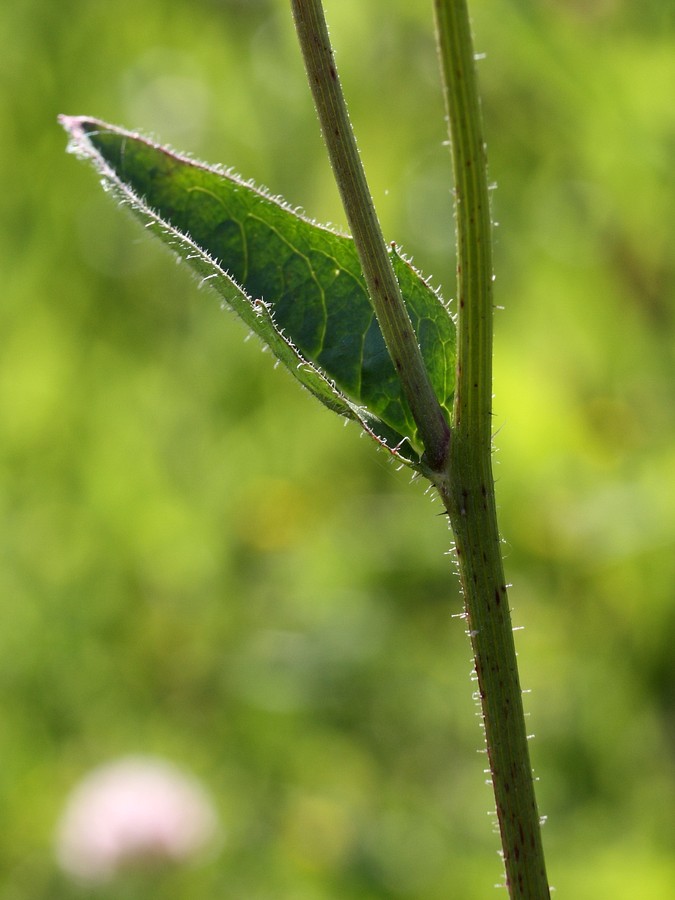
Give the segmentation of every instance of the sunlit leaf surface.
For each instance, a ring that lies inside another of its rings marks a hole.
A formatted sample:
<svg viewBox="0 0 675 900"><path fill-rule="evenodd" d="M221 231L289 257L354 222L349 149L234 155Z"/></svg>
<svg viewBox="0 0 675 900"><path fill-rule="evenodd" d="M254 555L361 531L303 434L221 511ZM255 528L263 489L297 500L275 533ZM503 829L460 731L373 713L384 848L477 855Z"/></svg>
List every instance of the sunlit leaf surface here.
<svg viewBox="0 0 675 900"><path fill-rule="evenodd" d="M309 221L281 202L227 171L190 160L137 135L93 119L62 117L61 121L71 136L71 150L92 161L118 198L128 203L137 215L213 286L253 331L266 342L297 379L328 406L346 417L357 419L373 435L407 461L415 463L423 448L372 308L352 239ZM431 379L442 406L450 413L453 392L455 339L454 321L440 298L402 256L392 247L392 260Z"/></svg>

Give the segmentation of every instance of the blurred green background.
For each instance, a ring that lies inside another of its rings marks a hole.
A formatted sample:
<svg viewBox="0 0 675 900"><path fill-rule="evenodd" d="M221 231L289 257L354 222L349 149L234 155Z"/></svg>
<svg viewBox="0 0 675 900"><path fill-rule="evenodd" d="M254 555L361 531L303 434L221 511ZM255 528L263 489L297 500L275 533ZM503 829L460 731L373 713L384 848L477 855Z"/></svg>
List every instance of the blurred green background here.
<svg viewBox="0 0 675 900"><path fill-rule="evenodd" d="M102 193L93 172L67 155L57 113L96 115L252 177L321 221L344 222L306 87L288 7L283 0L199 0L168 2L14 0L0 6L0 228L0 900L111 896L283 900L484 898L501 879L466 637L445 522L422 488L296 387L230 316ZM507 568L527 704L550 875L559 897L657 900L671 895L675 877L675 405L674 401L675 41L673 5L659 0L478 0L472 3L492 179L496 248L495 461ZM384 228L451 297L454 266L449 164L429 2L331 0L327 11L353 119ZM227 835L220 852L202 865L102 892L71 886L53 863L53 831L70 788L95 765L127 753L160 754L196 774L211 791Z"/></svg>

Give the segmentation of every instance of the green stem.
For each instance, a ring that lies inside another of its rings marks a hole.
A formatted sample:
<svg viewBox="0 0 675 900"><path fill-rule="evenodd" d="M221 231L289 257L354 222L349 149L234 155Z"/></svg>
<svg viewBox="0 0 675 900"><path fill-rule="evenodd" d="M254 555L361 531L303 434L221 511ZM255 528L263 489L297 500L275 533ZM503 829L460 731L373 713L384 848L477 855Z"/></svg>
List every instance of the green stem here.
<svg viewBox="0 0 675 900"><path fill-rule="evenodd" d="M310 86L330 160L373 305L387 348L400 378L403 391L425 448L424 461L432 471L441 472L446 461L450 436L450 429L432 386L393 269L389 253L385 244L356 144L336 69L321 0L290 0Z"/></svg>
<svg viewBox="0 0 675 900"><path fill-rule="evenodd" d="M491 460L492 402L492 350L493 326L491 232L485 153L469 19L465 0L435 0L437 31L450 131L454 174L458 263L458 345L456 390L452 428L453 434L446 477L435 481L447 509L454 534L468 628L472 644L507 881L510 897L534 900L550 897L528 746L514 640L500 548Z"/></svg>

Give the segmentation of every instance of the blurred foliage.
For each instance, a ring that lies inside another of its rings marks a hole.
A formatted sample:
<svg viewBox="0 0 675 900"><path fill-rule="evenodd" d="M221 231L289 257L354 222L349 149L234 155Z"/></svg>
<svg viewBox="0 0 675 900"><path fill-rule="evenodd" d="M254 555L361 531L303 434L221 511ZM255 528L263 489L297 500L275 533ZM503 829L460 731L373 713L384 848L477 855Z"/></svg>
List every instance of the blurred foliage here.
<svg viewBox="0 0 675 900"><path fill-rule="evenodd" d="M207 160L231 165L324 221L344 222L322 147L286 4L279 0L202 0L165 4L22 0L0 6L0 152L3 300L0 306L0 693L0 900L108 896L68 885L53 865L53 829L69 789L95 764L128 752L161 754L197 774L212 790L228 837L217 857L198 867L111 891L115 898L482 898L501 877L469 667L446 525L421 489L272 366L232 319L100 192L90 171L67 155L56 114L91 114L147 133ZM674 268L675 34L672 3L618 0L478 0L472 3L490 158L497 246L496 464L507 565L527 698L551 879L562 897L656 900L669 895L675 880L675 613ZM346 90L384 229L452 294L454 259L448 157L429 3L343 0L326 4Z"/></svg>

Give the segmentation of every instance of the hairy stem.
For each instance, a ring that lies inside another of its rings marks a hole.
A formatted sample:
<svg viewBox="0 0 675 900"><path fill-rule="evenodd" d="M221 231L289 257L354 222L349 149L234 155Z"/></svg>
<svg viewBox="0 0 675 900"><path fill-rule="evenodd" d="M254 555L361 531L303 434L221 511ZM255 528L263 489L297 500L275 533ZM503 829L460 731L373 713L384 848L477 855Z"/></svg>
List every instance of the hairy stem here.
<svg viewBox="0 0 675 900"><path fill-rule="evenodd" d="M455 541L469 633L471 637L488 754L501 836L507 885L511 899L536 900L550 897L526 731L514 640L501 555L491 461L493 324L491 234L485 152L469 21L466 0L435 0L437 30L451 141L455 188L458 265L458 339L457 378L452 428L453 434L446 477L435 481L449 514Z"/></svg>
<svg viewBox="0 0 675 900"><path fill-rule="evenodd" d="M334 60L321 0L290 0L310 86L330 160L359 257L370 296L387 348L400 378L403 391L425 448L424 461L432 471L441 471L446 461L450 435L450 429L432 386L392 266L373 204L349 119Z"/></svg>

